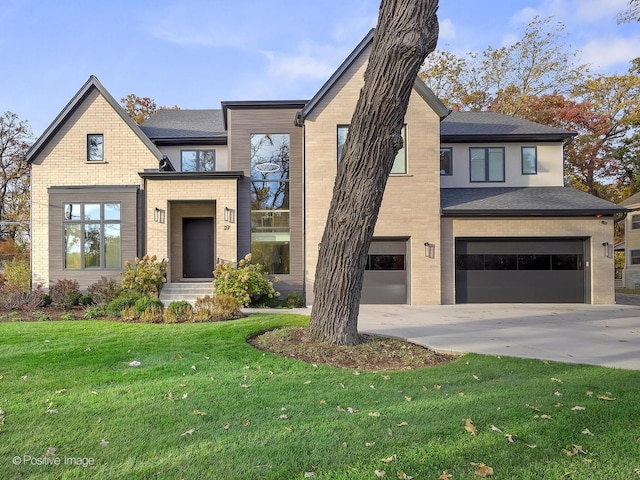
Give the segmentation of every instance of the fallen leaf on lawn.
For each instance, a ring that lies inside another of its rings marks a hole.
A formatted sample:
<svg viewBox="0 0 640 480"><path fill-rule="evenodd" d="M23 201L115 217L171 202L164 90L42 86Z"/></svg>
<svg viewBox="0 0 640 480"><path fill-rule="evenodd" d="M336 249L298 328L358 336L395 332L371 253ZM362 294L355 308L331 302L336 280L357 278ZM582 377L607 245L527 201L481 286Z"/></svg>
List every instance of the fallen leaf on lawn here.
<svg viewBox="0 0 640 480"><path fill-rule="evenodd" d="M563 406L563 404L561 403L556 403L554 406L554 407L559 408Z"/></svg>
<svg viewBox="0 0 640 480"><path fill-rule="evenodd" d="M404 471L399 471L397 474L397 478L401 480L409 480L413 479L413 476L411 476L407 475Z"/></svg>
<svg viewBox="0 0 640 480"><path fill-rule="evenodd" d="M268 373L269 375L273 375L275 373L273 371L269 370Z"/></svg>
<svg viewBox="0 0 640 480"><path fill-rule="evenodd" d="M394 455L381 459L382 462L389 463L393 462L396 458L397 457L395 453Z"/></svg>
<svg viewBox="0 0 640 480"><path fill-rule="evenodd" d="M393 432L391 428L388 428L387 433L389 437L393 437Z"/></svg>
<svg viewBox="0 0 640 480"><path fill-rule="evenodd" d="M250 425L250 421L248 420L244 420L243 423L244 426L248 426Z"/></svg>
<svg viewBox="0 0 640 480"><path fill-rule="evenodd" d="M346 409L342 408L339 404L336 408L337 411L344 412L345 410Z"/></svg>
<svg viewBox="0 0 640 480"><path fill-rule="evenodd" d="M399 427L408 426L408 423L405 421L402 422L396 425Z"/></svg>
<svg viewBox="0 0 640 480"><path fill-rule="evenodd" d="M473 378L478 381L480 381L480 378L478 376L474 375L473 374Z"/></svg>
<svg viewBox="0 0 640 480"><path fill-rule="evenodd" d="M177 353L176 355L175 353L175 359L181 359L183 358L182 355Z"/></svg>
<svg viewBox="0 0 640 480"><path fill-rule="evenodd" d="M375 444L375 442L366 442L365 445L367 447L373 447Z"/></svg>
<svg viewBox="0 0 640 480"><path fill-rule="evenodd" d="M303 383L304 384L306 385L311 384L311 380L308 380Z"/></svg>
<svg viewBox="0 0 640 480"><path fill-rule="evenodd" d="M374 474L379 478L380 478L384 477L386 472L383 470L374 470Z"/></svg>
<svg viewBox="0 0 640 480"><path fill-rule="evenodd" d="M186 384L179 384L179 387L183 388L187 386Z"/></svg>
<svg viewBox="0 0 640 480"><path fill-rule="evenodd" d="M462 397L466 394L464 392L460 392L459 391L458 396Z"/></svg>
<svg viewBox="0 0 640 480"><path fill-rule="evenodd" d="M188 393L184 393L181 398L183 399L187 399L188 395Z"/></svg>
<svg viewBox="0 0 640 480"><path fill-rule="evenodd" d="M281 419L288 419L288 415L286 414L282 414L278 417Z"/></svg>
<svg viewBox="0 0 640 480"><path fill-rule="evenodd" d="M435 386L434 384L434 388L435 390L439 390L443 387L440 385L436 384Z"/></svg>
<svg viewBox="0 0 640 480"><path fill-rule="evenodd" d="M534 444L527 444L526 446L532 449L536 448L538 446Z"/></svg>
<svg viewBox="0 0 640 480"><path fill-rule="evenodd" d="M339 383L339 386L344 389L345 387L346 386L342 383Z"/></svg>
<svg viewBox="0 0 640 480"><path fill-rule="evenodd" d="M192 365L191 368L194 372L195 371L197 370L197 367L194 365Z"/></svg>
<svg viewBox="0 0 640 480"><path fill-rule="evenodd" d="M640 475L640 468L636 468L634 471L634 473Z"/></svg>
<svg viewBox="0 0 640 480"><path fill-rule="evenodd" d="M90 346L89 348L88 346L85 350L85 352L90 352L91 350Z"/></svg>
<svg viewBox="0 0 640 480"><path fill-rule="evenodd" d="M475 474L479 476L484 477L490 476L494 474L493 468L482 463L478 464L472 463L473 466L477 466L476 471L475 469Z"/></svg>
<svg viewBox="0 0 640 480"><path fill-rule="evenodd" d="M376 411L377 412L370 412L368 415L372 417L379 417L380 415L380 413Z"/></svg>
<svg viewBox="0 0 640 480"><path fill-rule="evenodd" d="M105 447L110 443L104 439L102 439L100 443L100 446Z"/></svg>
<svg viewBox="0 0 640 480"><path fill-rule="evenodd" d="M470 418L464 419L465 423L464 429L468 432L473 436L477 435L477 430L472 421Z"/></svg>
<svg viewBox="0 0 640 480"><path fill-rule="evenodd" d="M390 376L388 375L384 375L381 377L385 380L389 380L390 378Z"/></svg>
<svg viewBox="0 0 640 480"><path fill-rule="evenodd" d="M541 419L550 420L552 417L549 415L544 414L540 416Z"/></svg>
<svg viewBox="0 0 640 480"><path fill-rule="evenodd" d="M249 388L252 386L249 384L241 384L239 385L243 388Z"/></svg>
<svg viewBox="0 0 640 480"><path fill-rule="evenodd" d="M315 477L315 473L313 472L304 472L304 478L311 478Z"/></svg>
<svg viewBox="0 0 640 480"><path fill-rule="evenodd" d="M4 417L5 419L4 415L0 415L0 425L3 425L4 423Z"/></svg>
<svg viewBox="0 0 640 480"><path fill-rule="evenodd" d="M342 442L342 447L345 448L348 446L347 442Z"/></svg>
<svg viewBox="0 0 640 480"><path fill-rule="evenodd" d="M360 372L356 370L353 372L353 375L358 376L360 375Z"/></svg>
<svg viewBox="0 0 640 480"><path fill-rule="evenodd" d="M242 368L246 370L247 370L251 368L250 366L246 365Z"/></svg>
<svg viewBox="0 0 640 480"><path fill-rule="evenodd" d="M440 476L439 475L438 480L447 480L451 479L453 475L448 473L447 469L446 471L445 469Z"/></svg>
<svg viewBox="0 0 640 480"><path fill-rule="evenodd" d="M58 413L58 409L49 409L45 412L51 414L56 414Z"/></svg>
<svg viewBox="0 0 640 480"><path fill-rule="evenodd" d="M404 398L406 402L410 402L412 401L412 397L406 396Z"/></svg>
<svg viewBox="0 0 640 480"><path fill-rule="evenodd" d="M560 397L558 396L562 396L562 393L558 391L554 392L554 395Z"/></svg>
<svg viewBox="0 0 640 480"><path fill-rule="evenodd" d="M128 363L128 366L133 367L137 367L141 365L141 362L135 360Z"/></svg>
<svg viewBox="0 0 640 480"><path fill-rule="evenodd" d="M585 429L581 432L581 433L586 435L593 436L595 435L587 428Z"/></svg>
<svg viewBox="0 0 640 480"><path fill-rule="evenodd" d="M581 406L575 406L571 408L571 410L576 411L581 411L586 410L586 408Z"/></svg>
<svg viewBox="0 0 640 480"><path fill-rule="evenodd" d="M318 400L318 404L320 405L324 405L326 404L326 400L322 399L320 400Z"/></svg>
<svg viewBox="0 0 640 480"><path fill-rule="evenodd" d="M68 390L66 389L61 389L54 392L57 394L61 394L66 392Z"/></svg>
<svg viewBox="0 0 640 480"><path fill-rule="evenodd" d="M596 397L600 400L609 401L613 401L617 399L604 395L599 395Z"/></svg>
<svg viewBox="0 0 640 480"><path fill-rule="evenodd" d="M46 456L51 456L55 455L56 451L56 448L52 447L49 447L46 452L45 455Z"/></svg>
<svg viewBox="0 0 640 480"><path fill-rule="evenodd" d="M26 375L22 375L24 376L21 376L22 381L23 380L27 380L28 376Z"/></svg>
<svg viewBox="0 0 640 480"><path fill-rule="evenodd" d="M204 356L205 359L208 360L211 358L208 356Z"/></svg>
<svg viewBox="0 0 640 480"><path fill-rule="evenodd" d="M190 429L181 434L181 436L193 435L193 434L195 431L195 429Z"/></svg>
<svg viewBox="0 0 640 480"><path fill-rule="evenodd" d="M101 417L98 417L96 421L96 423L100 424L102 421Z"/></svg>
<svg viewBox="0 0 640 480"><path fill-rule="evenodd" d="M525 405L525 406L535 411L539 412L540 410L539 408L528 404Z"/></svg>
<svg viewBox="0 0 640 480"><path fill-rule="evenodd" d="M515 441L513 437L513 435L509 434L505 434L505 436L507 439L509 443L514 443Z"/></svg>
<svg viewBox="0 0 640 480"><path fill-rule="evenodd" d="M358 412L358 410L351 407L348 407L347 409L348 413L352 413L351 414Z"/></svg>
<svg viewBox="0 0 640 480"><path fill-rule="evenodd" d="M206 416L207 414L206 412L200 411L196 409L196 410L193 411L194 416L195 415Z"/></svg>
<svg viewBox="0 0 640 480"><path fill-rule="evenodd" d="M494 425L491 425L491 430L496 432L500 432L501 434L502 430Z"/></svg>
<svg viewBox="0 0 640 480"><path fill-rule="evenodd" d="M594 392L592 391L586 391L586 393L585 391L586 395L591 397L591 395L592 397Z"/></svg>
<svg viewBox="0 0 640 480"><path fill-rule="evenodd" d="M3 378L3 375L0 375L0 380L3 380L4 376Z"/></svg>
<svg viewBox="0 0 640 480"><path fill-rule="evenodd" d="M590 453L586 451L579 445L571 444L564 448L563 451L566 455L570 456L574 456L578 454L590 455Z"/></svg>
<svg viewBox="0 0 640 480"><path fill-rule="evenodd" d="M98 395L98 392L96 391L91 391L90 393L94 395Z"/></svg>
<svg viewBox="0 0 640 480"><path fill-rule="evenodd" d="M372 389L373 389L377 388L373 385L370 385L371 390Z"/></svg>
<svg viewBox="0 0 640 480"><path fill-rule="evenodd" d="M230 429L231 425L229 423L225 423L223 426L223 429L228 430Z"/></svg>
<svg viewBox="0 0 640 480"><path fill-rule="evenodd" d="M563 384L563 381L559 379L551 377L551 381L561 384Z"/></svg>

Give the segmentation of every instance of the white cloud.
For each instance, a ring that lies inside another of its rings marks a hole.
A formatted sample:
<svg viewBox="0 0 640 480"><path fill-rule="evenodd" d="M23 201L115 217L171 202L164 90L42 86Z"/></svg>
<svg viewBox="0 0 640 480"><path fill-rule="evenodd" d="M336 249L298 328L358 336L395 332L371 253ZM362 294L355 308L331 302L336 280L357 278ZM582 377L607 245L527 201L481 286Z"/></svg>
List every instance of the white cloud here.
<svg viewBox="0 0 640 480"><path fill-rule="evenodd" d="M599 22L603 19L610 19L615 17L618 12L625 9L628 5L628 0L573 0L573 7L579 19L590 22Z"/></svg>
<svg viewBox="0 0 640 480"><path fill-rule="evenodd" d="M267 51L263 52L269 60L269 73L272 77L284 80L292 80L300 78L313 79L327 79L335 70L340 63L348 54L350 50L332 45L322 45L306 43L298 47L297 51L283 52Z"/></svg>
<svg viewBox="0 0 640 480"><path fill-rule="evenodd" d="M451 19L447 18L439 21L439 40L456 40L456 29Z"/></svg>
<svg viewBox="0 0 640 480"><path fill-rule="evenodd" d="M636 37L600 38L591 40L580 48L581 53L580 58L582 62L590 64L596 69L601 70L605 70L613 66L626 64L628 66L631 59L637 57L640 50L640 37Z"/></svg>
<svg viewBox="0 0 640 480"><path fill-rule="evenodd" d="M525 8L515 13L510 19L509 23L512 25L517 25L528 24L534 17L538 16L542 16L542 12L532 7L525 7Z"/></svg>

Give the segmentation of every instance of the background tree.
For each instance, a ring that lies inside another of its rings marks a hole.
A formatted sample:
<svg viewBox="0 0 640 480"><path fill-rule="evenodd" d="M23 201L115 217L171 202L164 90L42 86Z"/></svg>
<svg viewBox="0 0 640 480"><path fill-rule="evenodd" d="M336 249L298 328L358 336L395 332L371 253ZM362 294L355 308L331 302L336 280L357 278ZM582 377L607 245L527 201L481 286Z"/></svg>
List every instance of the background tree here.
<svg viewBox="0 0 640 480"><path fill-rule="evenodd" d="M617 19L618 23L623 23L640 22L640 0L629 0L629 3L626 9L622 11L617 15Z"/></svg>
<svg viewBox="0 0 640 480"><path fill-rule="evenodd" d="M28 122L20 120L17 114L7 111L0 118L0 236L9 239L20 247L27 246L29 239L30 199L30 182L29 167L24 157L26 153L35 139Z"/></svg>
<svg viewBox="0 0 640 480"><path fill-rule="evenodd" d="M312 334L325 341L337 344L354 344L358 342L357 321L364 273L368 252L386 184L397 153L403 144L401 132L412 88L421 65L428 54L435 49L438 37L437 0L382 0L363 86L352 119L337 174L327 220L320 248L314 287L314 302L310 324Z"/></svg>
<svg viewBox="0 0 640 480"><path fill-rule="evenodd" d="M131 118L138 124L142 124L148 118L159 110L166 109L178 110L181 108L176 105L172 107L161 106L157 107L155 100L149 97L140 97L134 94L130 94L125 97L121 98L120 102L123 107Z"/></svg>

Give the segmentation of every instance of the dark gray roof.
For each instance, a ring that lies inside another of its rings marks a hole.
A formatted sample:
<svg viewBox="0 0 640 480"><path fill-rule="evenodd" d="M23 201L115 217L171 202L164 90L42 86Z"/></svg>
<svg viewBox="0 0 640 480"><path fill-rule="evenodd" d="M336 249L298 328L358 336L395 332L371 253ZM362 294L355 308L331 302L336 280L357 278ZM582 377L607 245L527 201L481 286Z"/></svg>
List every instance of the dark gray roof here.
<svg viewBox="0 0 640 480"><path fill-rule="evenodd" d="M454 111L441 121L441 142L484 141L493 139L497 141L546 140L556 140L561 141L572 137L577 134L560 128L551 127L523 119L497 113L484 111L480 112L466 112Z"/></svg>
<svg viewBox="0 0 640 480"><path fill-rule="evenodd" d="M571 187L488 187L484 188L441 188L441 208L443 216L573 216L602 214L611 215L625 211L624 208Z"/></svg>
<svg viewBox="0 0 640 480"><path fill-rule="evenodd" d="M178 140L195 139L226 139L226 133L223 122L222 110L218 109L190 110L175 110L163 109L158 111L143 123L140 127L145 134L152 140L169 140L174 139Z"/></svg>

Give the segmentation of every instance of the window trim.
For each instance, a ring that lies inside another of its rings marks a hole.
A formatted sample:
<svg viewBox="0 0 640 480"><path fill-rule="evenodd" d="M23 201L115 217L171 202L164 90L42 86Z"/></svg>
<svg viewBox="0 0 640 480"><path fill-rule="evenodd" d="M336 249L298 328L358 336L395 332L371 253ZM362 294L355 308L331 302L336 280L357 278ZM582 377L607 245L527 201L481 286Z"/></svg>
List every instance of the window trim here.
<svg viewBox="0 0 640 480"><path fill-rule="evenodd" d="M629 265L640 265L640 249L634 249L629 251ZM636 260L636 262L633 261Z"/></svg>
<svg viewBox="0 0 640 480"><path fill-rule="evenodd" d="M105 163L104 150L104 134L98 133L93 133L91 134L87 134L86 139L86 163ZM101 147L100 152L100 158L93 159L91 151L91 137L100 137L101 141L100 143Z"/></svg>
<svg viewBox="0 0 640 480"><path fill-rule="evenodd" d="M537 153L537 146L521 146L521 175L537 175L538 172L537 167L537 162L538 158ZM525 172L525 163L524 159L525 159L524 153L525 149L533 149L534 159L533 166L534 168L532 172Z"/></svg>
<svg viewBox="0 0 640 480"><path fill-rule="evenodd" d="M207 148L203 149L180 149L180 172L192 172L196 173L203 172L211 172L216 171L217 164L217 160L216 149L212 148ZM186 152L196 152L196 170L184 170L183 165L183 154ZM201 152L212 152L213 170L201 170Z"/></svg>
<svg viewBox="0 0 640 480"><path fill-rule="evenodd" d="M469 147L469 183L506 183L506 165L505 146L489 146L487 147ZM489 180L489 169L490 161L488 153L490 149L496 149L502 151L502 180ZM484 150L485 153L484 158L484 180L472 180L472 156L471 154L472 150Z"/></svg>
<svg viewBox="0 0 640 480"><path fill-rule="evenodd" d="M441 168L440 169L440 176L453 176L453 147L440 147L440 155L442 156L443 151L448 151L449 153L449 173L443 173L443 169ZM442 168L442 163L440 163L440 168L441 166Z"/></svg>
<svg viewBox="0 0 640 480"><path fill-rule="evenodd" d="M633 230L635 230L640 229L640 214L633 214L630 216L631 228Z"/></svg>

